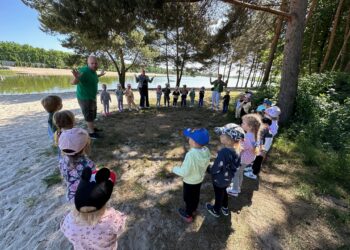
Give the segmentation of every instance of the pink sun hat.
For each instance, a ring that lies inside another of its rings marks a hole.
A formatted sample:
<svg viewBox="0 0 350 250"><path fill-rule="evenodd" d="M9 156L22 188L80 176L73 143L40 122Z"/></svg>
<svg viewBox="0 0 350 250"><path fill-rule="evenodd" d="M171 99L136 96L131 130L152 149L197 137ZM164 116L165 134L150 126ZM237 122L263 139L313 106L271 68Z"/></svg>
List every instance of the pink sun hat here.
<svg viewBox="0 0 350 250"><path fill-rule="evenodd" d="M89 135L86 130L85 130L81 128L74 128L67 130L63 131L59 139L58 145L62 152L63 152L67 155L74 155L82 151L85 147L89 141Z"/></svg>

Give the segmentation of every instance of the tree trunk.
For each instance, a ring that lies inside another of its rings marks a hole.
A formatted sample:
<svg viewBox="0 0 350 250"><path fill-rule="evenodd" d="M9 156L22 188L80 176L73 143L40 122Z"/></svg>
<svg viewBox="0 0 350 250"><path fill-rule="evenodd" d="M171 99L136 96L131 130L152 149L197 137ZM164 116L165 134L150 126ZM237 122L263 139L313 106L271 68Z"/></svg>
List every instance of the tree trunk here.
<svg viewBox="0 0 350 250"><path fill-rule="evenodd" d="M254 55L252 64L251 65L249 73L245 84L245 88L247 88L250 77L252 72L255 65L257 55Z"/></svg>
<svg viewBox="0 0 350 250"><path fill-rule="evenodd" d="M313 32L311 41L309 47L309 56L308 61L309 75L313 74L312 73L312 53L314 41L316 33L317 26L315 22L313 29Z"/></svg>
<svg viewBox="0 0 350 250"><path fill-rule="evenodd" d="M225 77L227 65L228 62L229 52L227 52L226 57L225 63L224 67L223 76L222 80L225 81Z"/></svg>
<svg viewBox="0 0 350 250"><path fill-rule="evenodd" d="M238 88L240 78L241 70L241 62L239 65L238 76L236 84L236 88Z"/></svg>
<svg viewBox="0 0 350 250"><path fill-rule="evenodd" d="M261 85L266 85L266 84L268 81L274 58L275 53L277 49L278 42L280 37L283 25L283 17L278 17L276 21L275 32L275 34L271 43L269 57L266 66L263 79ZM281 10L284 11L287 7L287 1L285 0L283 0L281 6Z"/></svg>
<svg viewBox="0 0 350 250"><path fill-rule="evenodd" d="M175 61L176 73L176 86L179 87L180 83L180 81L179 76L180 78L179 69L180 60L179 57L179 28L177 25L176 30L176 57Z"/></svg>
<svg viewBox="0 0 350 250"><path fill-rule="evenodd" d="M341 55L340 69L343 69L345 65L346 55L349 55L350 53L346 53L347 51L347 43L345 43L345 48L344 48L342 56ZM346 26L344 36L344 41L346 36L346 35L350 30L350 8L349 8L346 24Z"/></svg>
<svg viewBox="0 0 350 250"><path fill-rule="evenodd" d="M333 22L331 34L327 49L326 54L322 63L320 70L320 72L323 72L326 67L328 63L329 58L332 50L335 37L337 28L338 22L340 15L343 3L344 3L344 0L340 0L338 5L335 17Z"/></svg>
<svg viewBox="0 0 350 250"><path fill-rule="evenodd" d="M256 79L256 75L258 67L260 62L258 60L255 64L254 71L253 70L253 75L251 83L251 87L253 87Z"/></svg>
<svg viewBox="0 0 350 250"><path fill-rule="evenodd" d="M124 58L123 50L121 48L119 51L119 55L121 64L120 69L120 73L118 73L119 77L119 82L124 90L125 88L125 80L126 70L127 72L126 68Z"/></svg>
<svg viewBox="0 0 350 250"><path fill-rule="evenodd" d="M301 56L303 40L303 36L305 27L305 19L307 8L307 0L291 0L290 7L290 11L292 18L288 23L286 34L286 43L284 47L284 56L282 70L282 76L280 86L280 90L279 94L278 101L282 112L280 118L280 122L285 125L289 119L292 115L296 96L297 93L298 79L300 68Z"/></svg>
<svg viewBox="0 0 350 250"><path fill-rule="evenodd" d="M342 48L341 49L333 65L332 70L333 71L334 71L338 62L340 58L343 54L346 48L346 46L349 40L350 36L350 32L349 30L343 42Z"/></svg>
<svg viewBox="0 0 350 250"><path fill-rule="evenodd" d="M221 60L221 55L219 56L218 67L217 73L219 76L220 72L220 68Z"/></svg>
<svg viewBox="0 0 350 250"><path fill-rule="evenodd" d="M349 73L350 73L350 60L348 60L348 62L344 70L344 72Z"/></svg>
<svg viewBox="0 0 350 250"><path fill-rule="evenodd" d="M165 47L166 63L166 69L167 81L168 85L170 83L169 74L168 58L168 35L167 30L166 28L165 35Z"/></svg>
<svg viewBox="0 0 350 250"><path fill-rule="evenodd" d="M312 2L306 18L305 25L306 27L308 24L309 20L310 20L317 5L317 1L319 0L312 0Z"/></svg>
<svg viewBox="0 0 350 250"><path fill-rule="evenodd" d="M232 65L233 63L232 58L231 60L228 71L227 78L227 83L228 83L230 76Z"/></svg>
<svg viewBox="0 0 350 250"><path fill-rule="evenodd" d="M241 87L245 86L244 85L244 76L246 65L244 65L242 73L242 76Z"/></svg>

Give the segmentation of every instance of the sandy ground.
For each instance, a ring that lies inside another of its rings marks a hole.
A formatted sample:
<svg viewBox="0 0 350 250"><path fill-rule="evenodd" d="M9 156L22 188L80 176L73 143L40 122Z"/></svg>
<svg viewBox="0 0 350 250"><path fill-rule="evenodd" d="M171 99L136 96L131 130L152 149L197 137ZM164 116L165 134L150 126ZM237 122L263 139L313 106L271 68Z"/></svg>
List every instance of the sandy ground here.
<svg viewBox="0 0 350 250"><path fill-rule="evenodd" d="M21 67L9 67L11 71L13 71L20 74L37 75L67 75L72 76L71 69L63 69L45 68L41 68ZM106 76L117 76L117 72L113 72L107 71L106 74ZM126 75L129 76L134 76L134 74L139 74L139 72L127 72ZM162 76L164 74L153 74L153 73L150 75L154 76L154 75L158 76Z"/></svg>
<svg viewBox="0 0 350 250"><path fill-rule="evenodd" d="M182 204L181 178L168 177L166 170L176 163L180 163L185 152L185 147L175 144L184 140L170 130L169 120L178 127L190 124L205 126L199 118L209 119L205 125L211 128L223 121L220 114L184 112L173 111L134 115L128 112L108 118L116 127L105 127L105 133L112 132L120 135L94 144L98 149L93 156L98 163L110 167L117 166L121 179L117 184L112 201L112 205L128 215L127 229L119 241L119 249L283 249L313 249L332 248L343 246L345 239L343 234L329 227L315 208L310 204L297 200L291 188L294 184L289 174L298 166L278 164L271 168L265 169L259 182L246 179L241 197L230 199L231 216L217 219L210 216L204 209L204 202L213 200L213 192L209 177L203 182L199 214L194 223L189 225L181 221L175 210ZM2 173L0 177L0 235L0 249L71 249L71 246L59 230L59 224L69 207L65 202L65 187L60 183L48 188L42 180L57 168L57 156L52 151L47 135L47 115L41 106L40 100L45 94L0 96L0 156ZM64 109L72 110L81 119L80 109L73 93L59 94L63 99ZM152 140L155 148L170 140L161 139L165 136L171 140L171 147L162 149L161 154L152 148ZM108 145L116 145L114 152L105 152L102 147ZM114 154L116 161L104 161L104 154ZM213 158L218 141L214 140L211 146ZM111 110L116 110L115 100ZM118 141L126 146L114 144Z"/></svg>

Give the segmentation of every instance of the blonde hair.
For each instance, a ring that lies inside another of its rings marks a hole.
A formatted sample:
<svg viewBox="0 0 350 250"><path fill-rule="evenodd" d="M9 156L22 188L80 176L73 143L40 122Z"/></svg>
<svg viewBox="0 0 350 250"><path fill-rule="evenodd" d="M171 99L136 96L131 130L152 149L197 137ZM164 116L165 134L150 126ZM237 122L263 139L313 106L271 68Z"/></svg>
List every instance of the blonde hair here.
<svg viewBox="0 0 350 250"><path fill-rule="evenodd" d="M70 111L68 110L64 110L62 111L56 112L53 117L54 122L59 129L69 129L73 128L75 120L74 114Z"/></svg>
<svg viewBox="0 0 350 250"><path fill-rule="evenodd" d="M62 99L58 96L54 95L50 95L45 97L41 100L41 103L44 108L48 113L52 113L57 111L61 109L62 107Z"/></svg>
<svg viewBox="0 0 350 250"><path fill-rule="evenodd" d="M234 140L229 136L225 134L220 135L223 136L230 142L230 146L235 150L238 155L240 154L241 150L241 140Z"/></svg>
<svg viewBox="0 0 350 250"><path fill-rule="evenodd" d="M242 120L245 120L249 128L251 128L253 133L254 133L255 139L257 141L261 140L260 139L260 130L262 126L262 124L260 116L257 114L247 114L242 117Z"/></svg>
<svg viewBox="0 0 350 250"><path fill-rule="evenodd" d="M76 208L73 209L73 213L74 219L76 224L81 225L88 225L92 226L97 224L102 217L106 210L106 205L104 205L101 209L97 210L96 211L96 207L89 206L81 207L79 212Z"/></svg>

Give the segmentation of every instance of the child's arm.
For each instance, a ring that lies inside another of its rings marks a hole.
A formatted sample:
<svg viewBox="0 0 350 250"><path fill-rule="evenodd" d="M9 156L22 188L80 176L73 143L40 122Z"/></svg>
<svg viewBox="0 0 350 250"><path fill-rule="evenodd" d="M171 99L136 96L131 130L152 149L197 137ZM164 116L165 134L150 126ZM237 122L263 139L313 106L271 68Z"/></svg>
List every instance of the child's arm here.
<svg viewBox="0 0 350 250"><path fill-rule="evenodd" d="M174 167L172 171L176 174L182 177L186 177L189 173L190 167L191 169L192 161L193 161L191 155L188 153L187 153L181 167L177 166Z"/></svg>
<svg viewBox="0 0 350 250"><path fill-rule="evenodd" d="M218 154L214 162L214 163L210 169L210 174L214 175L220 173L222 168L224 165L225 161L224 156L221 150L218 153Z"/></svg>

